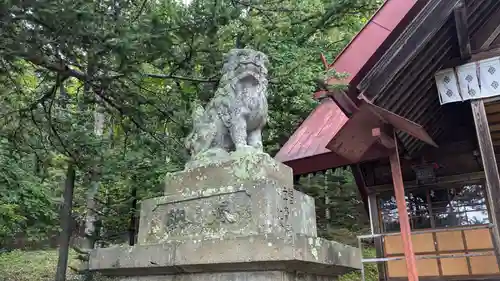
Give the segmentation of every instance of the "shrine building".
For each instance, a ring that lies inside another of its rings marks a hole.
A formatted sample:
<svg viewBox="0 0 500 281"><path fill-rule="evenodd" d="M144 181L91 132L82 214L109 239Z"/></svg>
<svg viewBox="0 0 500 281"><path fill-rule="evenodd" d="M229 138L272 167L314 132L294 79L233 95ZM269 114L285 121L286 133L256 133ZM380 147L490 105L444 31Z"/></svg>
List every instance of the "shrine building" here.
<svg viewBox="0 0 500 281"><path fill-rule="evenodd" d="M500 0L387 0L349 44L330 65L322 56L325 69L331 68L348 75L344 80L328 79L327 84L347 84L346 90L320 90L313 95L320 102L274 157L292 168L296 177L346 166L351 168L370 218L372 233L359 238L374 241L377 254L377 259L364 258L364 262L374 262L378 264L380 280L500 280L499 259L500 239L500 178L497 165L500 151Z"/></svg>

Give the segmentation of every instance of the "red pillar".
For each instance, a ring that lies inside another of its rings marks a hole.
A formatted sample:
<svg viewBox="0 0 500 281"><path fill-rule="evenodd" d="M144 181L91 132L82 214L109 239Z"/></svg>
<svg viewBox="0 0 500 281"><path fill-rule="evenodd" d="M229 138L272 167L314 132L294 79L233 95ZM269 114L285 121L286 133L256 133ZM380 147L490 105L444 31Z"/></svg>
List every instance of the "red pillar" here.
<svg viewBox="0 0 500 281"><path fill-rule="evenodd" d="M419 279L416 265L416 261L413 249L411 237L411 231L406 204L403 180L400 163L396 138L394 137L396 147L390 156L390 163L397 206L399 217L400 228L406 263L408 276L408 281L418 281Z"/></svg>

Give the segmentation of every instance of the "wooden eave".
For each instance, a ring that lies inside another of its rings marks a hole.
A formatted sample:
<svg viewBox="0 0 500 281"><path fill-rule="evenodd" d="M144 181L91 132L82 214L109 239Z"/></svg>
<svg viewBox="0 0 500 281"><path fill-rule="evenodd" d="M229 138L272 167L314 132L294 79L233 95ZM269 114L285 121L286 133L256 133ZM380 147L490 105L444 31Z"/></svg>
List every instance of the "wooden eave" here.
<svg viewBox="0 0 500 281"><path fill-rule="evenodd" d="M349 82L351 87L357 83L356 77L363 77L355 87L372 103L422 126L432 139L438 142L447 142L450 135L463 135L463 130L455 134L456 124L464 123L464 127L470 127L467 116L464 112L464 104L440 106L434 79L434 73L456 58L460 58L460 49L458 44L454 11L460 1L456 0L443 1L439 0L414 1L424 3L423 7L412 6L401 12L406 15L415 14L410 22L407 15L400 17L400 24L396 24L396 29L389 34L382 34L387 41L392 36L393 43L389 46L385 42L372 46L367 40L370 28L366 27L359 33L331 66L339 70L343 63L347 65L348 58L356 55L355 50L360 46L373 47L371 55L366 53L363 60L353 60L352 71ZM328 138L333 139L350 115L346 115L345 110L329 102L330 98L326 97L324 102L318 106L324 110L314 110L277 154L276 159L292 167L297 175L353 164L326 148ZM484 37L480 31L500 9L500 1L486 0L466 0L468 31L470 38L479 38ZM425 143L403 132L398 132L397 137L406 155L418 155ZM381 8L368 24L379 24L375 19L387 9L394 0L390 0ZM370 151L360 162L370 161L377 153ZM352 102L360 103L350 95ZM361 68L358 63L365 63ZM477 43L472 39L472 45Z"/></svg>
<svg viewBox="0 0 500 281"><path fill-rule="evenodd" d="M341 73L348 73L347 77L341 81L338 81L334 78L330 78L327 82L331 84L336 83L344 83L355 87L361 80L364 75L376 62L384 52L391 45L406 26L416 15L423 6L424 1L408 0L389 0L384 2L380 8L375 13L360 31L354 36L350 42L337 56L333 63L326 66L328 69L332 68Z"/></svg>
<svg viewBox="0 0 500 281"><path fill-rule="evenodd" d="M461 0L430 0L420 13L362 80L358 86L359 90L370 100L375 104L423 126L432 138L438 141L446 142L455 129L457 122L467 123L462 119L470 117L463 113L463 105L455 104L444 106L440 106L434 79L434 74L454 58L460 58L460 51L454 14L454 10L459 4ZM490 18L499 11L500 1L486 0L471 0L466 2L468 30L470 38L477 38L481 32L481 27L485 25ZM398 137L407 153L415 156L425 144L403 132L398 132Z"/></svg>
<svg viewBox="0 0 500 281"><path fill-rule="evenodd" d="M372 82L374 86L370 92L370 87L361 83L358 88L376 104L422 125L441 146L440 150L432 149L404 133L398 133L398 137L405 147L407 153L415 157L402 162L405 180L411 180L415 177L411 167L419 159L443 164L444 168L438 170L438 176L450 176L477 172L482 170L481 160L477 151L477 140L469 102L442 105L439 104L437 91L434 80L434 74L439 70L499 55L498 46L489 46L500 43L498 36L500 29L500 1L486 0L469 0L467 1L457 1L443 26L435 31L433 35L423 34L414 38L410 36L406 38L406 42L418 41L429 35L428 42L421 46L415 46L416 52L406 65L394 66L372 70L381 73L380 79ZM365 163L361 168L365 177L367 186L390 183L389 170L387 160L382 159L369 163ZM404 50L404 45L394 44L393 63L406 60L415 50ZM391 69L399 68L398 72L391 78ZM386 52L384 64L391 65ZM388 79L387 86L384 86L384 79ZM382 89L378 92L374 91L378 86ZM486 44L490 49L483 49ZM463 145L456 147L454 143Z"/></svg>
<svg viewBox="0 0 500 281"><path fill-rule="evenodd" d="M342 83L348 83L353 90L362 76L377 60L384 51L389 47L399 34L423 6L422 1L410 0L387 0L369 21L361 31L357 34L329 67L335 69L339 72L346 72L350 74ZM321 103L298 128L276 155L276 159L288 165L294 169L294 175L303 174L351 164L326 148L327 143L331 140L347 120L346 109L340 107L341 103L332 103L330 98L326 98L326 102ZM378 152L370 152L369 155L375 155ZM331 83L338 83L332 79ZM322 93L316 93L317 97ZM348 103L355 99L349 99Z"/></svg>

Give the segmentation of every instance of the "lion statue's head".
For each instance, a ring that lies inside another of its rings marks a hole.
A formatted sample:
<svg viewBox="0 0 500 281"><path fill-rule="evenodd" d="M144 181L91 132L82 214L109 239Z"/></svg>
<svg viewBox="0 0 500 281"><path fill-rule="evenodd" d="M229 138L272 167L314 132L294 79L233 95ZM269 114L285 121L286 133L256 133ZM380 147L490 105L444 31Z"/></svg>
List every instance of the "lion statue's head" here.
<svg viewBox="0 0 500 281"><path fill-rule="evenodd" d="M233 49L225 55L223 67L221 71L222 75L222 80L233 80L233 82L248 80L254 80L253 83L266 84L263 86L267 86L267 73L268 75L267 65L269 62L268 58L264 53L250 49Z"/></svg>

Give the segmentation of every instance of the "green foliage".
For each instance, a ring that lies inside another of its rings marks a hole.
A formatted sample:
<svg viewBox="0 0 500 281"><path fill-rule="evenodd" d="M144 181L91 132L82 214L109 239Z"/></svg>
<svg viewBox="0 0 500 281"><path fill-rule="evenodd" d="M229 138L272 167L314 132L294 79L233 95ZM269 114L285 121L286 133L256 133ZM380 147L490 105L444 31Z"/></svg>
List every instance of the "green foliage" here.
<svg viewBox="0 0 500 281"><path fill-rule="evenodd" d="M365 234L369 229L368 218L352 175L349 169L336 169L336 170L301 178L299 189L311 196L315 198L317 217L318 231L320 236L336 241L352 245L357 246L357 235Z"/></svg>
<svg viewBox="0 0 500 281"><path fill-rule="evenodd" d="M382 2L377 0L229 1L194 0L189 4L175 0L149 1L87 1L81 0L0 1L0 103L0 242L20 237L39 240L58 229L58 214L66 167L70 161L77 165L77 180L75 184L73 216L81 226L90 210L97 214L101 234L107 241L112 234L128 231L132 215L138 211L133 208L134 200L161 195L163 188L163 178L165 174L182 168L188 156L182 143L191 126L192 102L207 103L217 86L224 53L235 47L250 47L265 52L270 57L269 120L264 136L265 151L274 154L316 105L311 96L317 85L317 81L344 74L324 70L319 57L323 52L330 63ZM331 217L318 219L322 236L347 243L366 228L356 190L348 171L323 177L314 177L305 188L316 198L319 215L330 209ZM96 206L92 211L87 206L94 199ZM97 120L103 117L102 128ZM331 199L325 204L325 196Z"/></svg>
<svg viewBox="0 0 500 281"><path fill-rule="evenodd" d="M0 254L0 281L52 281L55 273L55 269L57 262L57 250L29 251L28 252L16 250L8 253ZM378 280L378 272L376 264L365 264L365 281L374 281ZM361 274L358 270L338 277L340 281L361 281ZM365 248L362 255L366 258L375 257L375 250L372 248ZM79 279L72 271L68 271L67 278L68 281L75 281ZM70 251L70 265L76 266L76 253ZM96 278L95 281L105 281L105 279Z"/></svg>
<svg viewBox="0 0 500 281"><path fill-rule="evenodd" d="M16 250L14 251L0 254L0 281L50 281L54 280L56 266L57 262L58 254L57 250L24 251ZM78 280L76 275L70 270L68 270L67 279L69 281L74 281ZM70 260L69 264L75 266L76 253L70 251Z"/></svg>
<svg viewBox="0 0 500 281"><path fill-rule="evenodd" d="M0 99L2 103L0 114L1 137L9 143L9 147L0 147L0 151L14 152L18 160L0 159L5 163L2 172L4 194L2 235L12 236L24 227L36 222L51 230L57 226L54 219L58 209L51 199L59 197L67 161L74 161L78 167L74 204L75 217L82 224L85 217L89 187L98 185L96 198L104 233L126 232L134 193L138 199L161 194L163 178L166 172L181 169L187 158L182 142L190 127L192 101L208 102L216 87L224 53L235 47L251 47L267 53L271 59L269 105L270 119L263 139L268 153L275 153L315 105L310 94L315 90L317 78L325 79L338 73L324 70L319 58L322 51L330 61L361 27L380 1L360 0L325 1L321 0L293 1L218 1L196 0L187 5L179 1L103 1L63 0L56 3L52 1L19 2L0 1L0 30L3 38L0 44ZM96 132L95 112L105 116L101 135ZM19 201L21 195L32 199Z"/></svg>
<svg viewBox="0 0 500 281"><path fill-rule="evenodd" d="M379 280L377 264L373 263L365 263L364 267L365 279L367 281L375 281ZM356 271L346 274L345 274L339 277L339 281L362 281L361 275L361 271ZM364 248L363 251L363 257L366 258L375 258L376 256L375 249L373 248Z"/></svg>
<svg viewBox="0 0 500 281"><path fill-rule="evenodd" d="M40 181L33 172L33 160L29 159L29 155L23 155L15 151L13 145L4 139L0 139L0 242L0 248L3 242L11 240L16 234L23 233L30 239L42 239L57 228L57 223L56 204L52 198L55 194L48 186Z"/></svg>

